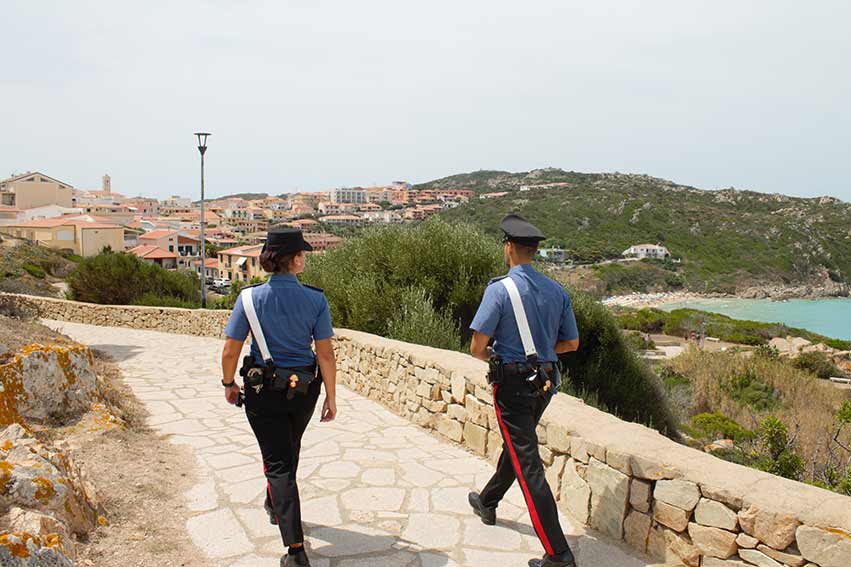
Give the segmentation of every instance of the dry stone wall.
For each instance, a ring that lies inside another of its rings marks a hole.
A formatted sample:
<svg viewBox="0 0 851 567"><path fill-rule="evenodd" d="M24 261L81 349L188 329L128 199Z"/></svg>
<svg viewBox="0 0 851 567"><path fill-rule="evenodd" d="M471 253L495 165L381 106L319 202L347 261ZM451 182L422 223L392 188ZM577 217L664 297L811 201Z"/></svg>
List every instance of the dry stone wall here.
<svg viewBox="0 0 851 567"><path fill-rule="evenodd" d="M569 396L557 394L550 405L538 430L547 477L560 506L575 518L670 565L709 567L787 566L792 567L849 567L851 563L851 498L727 462L680 445L643 426L622 421ZM486 365L466 355L391 340L338 328L336 344L340 381L371 399L379 401L398 414L484 456L495 459L502 447L490 389L485 380ZM41 316L93 324L124 326L206 336L220 336L228 313L149 308L95 306L35 298Z"/></svg>

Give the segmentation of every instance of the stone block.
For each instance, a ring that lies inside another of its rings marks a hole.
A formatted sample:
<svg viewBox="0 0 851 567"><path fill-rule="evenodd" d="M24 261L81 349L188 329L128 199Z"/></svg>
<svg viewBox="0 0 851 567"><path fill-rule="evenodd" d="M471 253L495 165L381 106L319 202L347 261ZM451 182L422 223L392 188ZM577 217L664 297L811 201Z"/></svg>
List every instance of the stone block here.
<svg viewBox="0 0 851 567"><path fill-rule="evenodd" d="M675 532L658 524L653 526L648 537L647 552L652 557L664 561L666 565L676 566L685 565L689 567L698 567L700 563L700 553L692 543L688 535Z"/></svg>
<svg viewBox="0 0 851 567"><path fill-rule="evenodd" d="M700 498L700 492L696 484L688 481L680 480L661 480L656 483L654 491L654 499L677 507L689 512L693 510L697 504Z"/></svg>
<svg viewBox="0 0 851 567"><path fill-rule="evenodd" d="M751 549L756 548L759 544L759 540L755 538L744 533L739 533L737 536L737 545L741 548Z"/></svg>
<svg viewBox="0 0 851 567"><path fill-rule="evenodd" d="M466 422L468 413L466 409L463 405L453 403L448 405L447 410L447 415L452 419L456 420L460 422Z"/></svg>
<svg viewBox="0 0 851 567"><path fill-rule="evenodd" d="M638 455L630 455L630 465L633 477L649 480L673 479L682 475L672 467Z"/></svg>
<svg viewBox="0 0 851 567"><path fill-rule="evenodd" d="M737 514L732 510L723 504L703 498L699 502L695 510L695 522L705 526L715 527L731 531L736 531L738 524Z"/></svg>
<svg viewBox="0 0 851 567"><path fill-rule="evenodd" d="M851 556L851 535L840 530L828 531L801 524L796 531L797 546L804 558L823 567L848 567Z"/></svg>
<svg viewBox="0 0 851 567"><path fill-rule="evenodd" d="M591 489L585 480L577 473L576 461L570 457L566 462L562 476L560 495L563 506L575 519L584 524L587 524L589 520L589 512Z"/></svg>
<svg viewBox="0 0 851 567"><path fill-rule="evenodd" d="M736 542L736 534L728 531L717 528L703 526L691 522L688 526L688 532L695 547L704 555L726 559L736 554L738 548Z"/></svg>
<svg viewBox="0 0 851 567"><path fill-rule="evenodd" d="M795 540L796 530L800 524L797 519L787 514L764 510L754 505L738 512L738 518L742 531L756 538L775 549L784 549L790 546Z"/></svg>
<svg viewBox="0 0 851 567"><path fill-rule="evenodd" d="M737 559L729 559L725 560L712 557L704 557L701 564L702 567L752 567L754 566Z"/></svg>
<svg viewBox="0 0 851 567"><path fill-rule="evenodd" d="M624 539L629 545L643 553L646 552L648 539L652 523L651 517L633 509L628 515L624 522Z"/></svg>
<svg viewBox="0 0 851 567"><path fill-rule="evenodd" d="M728 489L701 484L700 489L703 497L712 500L723 503L737 512L742 508L743 500L741 496Z"/></svg>
<svg viewBox="0 0 851 567"><path fill-rule="evenodd" d="M633 475L632 474L629 455L614 450L608 449L606 452L606 461L609 466L629 476Z"/></svg>
<svg viewBox="0 0 851 567"><path fill-rule="evenodd" d="M653 507L653 518L661 524L678 532L684 531L688 526L690 517L690 513L678 507L659 501L655 501Z"/></svg>
<svg viewBox="0 0 851 567"><path fill-rule="evenodd" d="M453 372L450 379L451 389L451 396L454 402L460 404L464 404L466 393L466 378L458 372Z"/></svg>
<svg viewBox="0 0 851 567"><path fill-rule="evenodd" d="M565 427L552 422L547 425L546 434L547 446L557 453L566 454L571 454L571 437Z"/></svg>
<svg viewBox="0 0 851 567"><path fill-rule="evenodd" d="M587 482L591 490L591 515L590 522L593 527L619 540L623 538L623 523L625 519L628 507L629 489L629 477L592 457L587 473Z"/></svg>
<svg viewBox="0 0 851 567"><path fill-rule="evenodd" d="M470 422L466 422L463 428L463 433L464 443L471 449L478 454L482 455L486 455L487 437L487 431L483 428Z"/></svg>
<svg viewBox="0 0 851 567"><path fill-rule="evenodd" d="M488 458L498 456L501 452L504 445L502 437L498 431L488 430L487 447L487 454Z"/></svg>
<svg viewBox="0 0 851 567"><path fill-rule="evenodd" d="M585 463L589 463L589 457L584 440L578 437L570 437L570 455L576 460Z"/></svg>
<svg viewBox="0 0 851 567"><path fill-rule="evenodd" d="M555 499L559 501L561 488L561 480L565 465L567 461L567 456L563 455L558 455L552 458L552 463L547 468L545 476Z"/></svg>
<svg viewBox="0 0 851 567"><path fill-rule="evenodd" d="M746 561L758 567L783 567L783 565L761 552L754 549L741 549L739 555L740 557Z"/></svg>
<svg viewBox="0 0 851 567"><path fill-rule="evenodd" d="M803 567L807 561L800 555L800 553L795 547L790 547L783 551L779 551L759 543L756 548L756 549L780 563L789 567Z"/></svg>
<svg viewBox="0 0 851 567"><path fill-rule="evenodd" d="M630 484L630 504L634 509L647 514L650 510L650 505L652 490L652 485L650 482L633 478Z"/></svg>
<svg viewBox="0 0 851 567"><path fill-rule="evenodd" d="M541 445L539 448L539 455L541 459L545 466L548 466L552 464L554 456L553 452L546 446Z"/></svg>

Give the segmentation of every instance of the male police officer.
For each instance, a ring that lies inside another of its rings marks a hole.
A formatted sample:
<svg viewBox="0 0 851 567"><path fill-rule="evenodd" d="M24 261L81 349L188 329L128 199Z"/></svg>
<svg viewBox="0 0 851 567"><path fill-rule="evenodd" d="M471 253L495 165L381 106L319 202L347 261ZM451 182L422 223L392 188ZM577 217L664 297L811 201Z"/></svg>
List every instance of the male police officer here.
<svg viewBox="0 0 851 567"><path fill-rule="evenodd" d="M494 405L504 443L496 472L480 494L470 493L469 502L485 524L492 525L496 522L496 507L514 481L518 480L529 510L533 526L546 551L543 559L532 559L529 567L574 567L576 563L560 526L555 500L547 483L539 454L536 427L559 383L559 375L556 363L559 355L577 350L579 345L577 328L569 296L562 286L533 269L531 264L543 235L540 230L517 215L507 215L500 226L504 233L504 255L510 268L509 275L490 281L471 327L474 332L471 345L472 356L490 362L489 380L493 385ZM492 350L487 346L493 338Z"/></svg>

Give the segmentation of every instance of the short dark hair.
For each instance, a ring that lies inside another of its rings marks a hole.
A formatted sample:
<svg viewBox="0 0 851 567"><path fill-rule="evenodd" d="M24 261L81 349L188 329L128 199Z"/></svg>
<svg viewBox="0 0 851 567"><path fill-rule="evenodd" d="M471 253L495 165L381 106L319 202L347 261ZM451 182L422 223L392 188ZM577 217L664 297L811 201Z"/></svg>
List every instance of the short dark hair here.
<svg viewBox="0 0 851 567"><path fill-rule="evenodd" d="M534 258L535 254L537 253L539 246L538 244L522 244L518 242L514 241L507 240L504 242L509 242L518 252L518 253L522 255L530 258Z"/></svg>
<svg viewBox="0 0 851 567"><path fill-rule="evenodd" d="M284 254L271 250L264 250L261 254L259 259L262 269L266 272L271 274L280 273L289 273L294 259L300 252L293 252Z"/></svg>

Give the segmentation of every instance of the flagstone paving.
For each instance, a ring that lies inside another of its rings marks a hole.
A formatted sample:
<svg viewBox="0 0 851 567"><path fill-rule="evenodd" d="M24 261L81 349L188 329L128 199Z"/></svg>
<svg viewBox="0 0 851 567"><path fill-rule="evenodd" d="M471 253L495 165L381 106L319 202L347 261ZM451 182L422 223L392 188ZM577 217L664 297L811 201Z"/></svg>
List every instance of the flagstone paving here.
<svg viewBox="0 0 851 567"><path fill-rule="evenodd" d="M437 567L526 566L528 559L542 553L516 484L498 510L498 526L486 527L471 512L467 503L467 491L484 484L494 470L488 462L397 416L379 404L339 386L338 391L338 419L332 423L320 423L317 415L305 434L299 474L306 538L312 564L317 567ZM45 323L83 343L111 354L121 366L126 381L150 412L149 424L176 444L191 445L197 458L197 483L186 495L186 504L192 515L185 526L192 540L207 557L209 565L227 567L274 567L284 551L277 528L269 524L262 507L265 485L259 451L243 412L225 402L221 386L219 363L222 341L216 339L52 321ZM647 563L625 547L585 529L576 521L563 515L562 522L581 567L647 567Z"/></svg>

